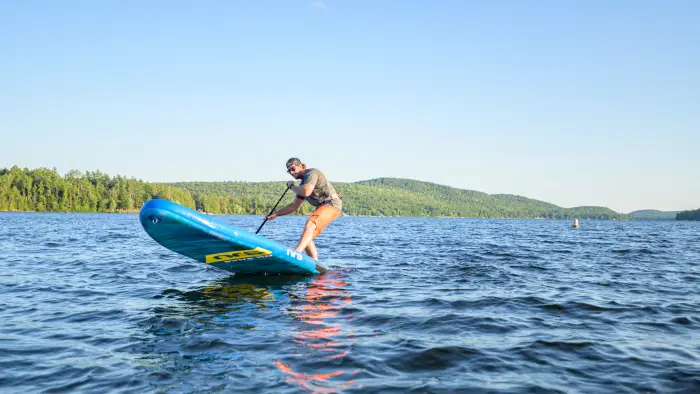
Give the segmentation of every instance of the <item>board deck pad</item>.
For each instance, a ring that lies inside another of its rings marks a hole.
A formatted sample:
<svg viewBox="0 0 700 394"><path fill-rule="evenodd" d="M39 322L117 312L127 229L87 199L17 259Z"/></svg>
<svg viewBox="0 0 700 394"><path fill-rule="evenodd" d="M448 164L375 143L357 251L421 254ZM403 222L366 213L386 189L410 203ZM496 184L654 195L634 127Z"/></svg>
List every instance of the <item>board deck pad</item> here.
<svg viewBox="0 0 700 394"><path fill-rule="evenodd" d="M318 274L328 269L306 255L288 248L277 242L235 227L176 203L162 199L154 199L145 203L140 210L139 219L145 231L157 242L168 249L206 264L233 273L258 274Z"/></svg>

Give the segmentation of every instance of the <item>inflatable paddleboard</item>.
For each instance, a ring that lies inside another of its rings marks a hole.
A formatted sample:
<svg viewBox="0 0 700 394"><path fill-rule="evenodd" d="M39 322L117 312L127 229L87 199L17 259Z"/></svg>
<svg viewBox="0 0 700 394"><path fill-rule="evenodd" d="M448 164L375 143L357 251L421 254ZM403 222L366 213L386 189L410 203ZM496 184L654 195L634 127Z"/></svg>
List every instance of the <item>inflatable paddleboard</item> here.
<svg viewBox="0 0 700 394"><path fill-rule="evenodd" d="M145 203L140 211L140 222L147 233L157 242L168 249L214 267L233 273L258 274L318 274L327 271L325 267L306 255L288 248L277 242L232 226L168 200L154 199Z"/></svg>

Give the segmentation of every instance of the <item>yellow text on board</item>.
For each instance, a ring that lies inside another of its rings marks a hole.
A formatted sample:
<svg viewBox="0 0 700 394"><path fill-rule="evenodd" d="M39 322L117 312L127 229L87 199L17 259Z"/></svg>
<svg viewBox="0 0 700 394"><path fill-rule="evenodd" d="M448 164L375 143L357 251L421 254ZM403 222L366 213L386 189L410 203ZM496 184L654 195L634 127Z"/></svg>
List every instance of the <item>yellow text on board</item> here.
<svg viewBox="0 0 700 394"><path fill-rule="evenodd" d="M254 249L233 251L207 255L205 261L207 264L216 263L229 262L231 261L247 259L259 257L263 257L271 255L271 251L258 247Z"/></svg>

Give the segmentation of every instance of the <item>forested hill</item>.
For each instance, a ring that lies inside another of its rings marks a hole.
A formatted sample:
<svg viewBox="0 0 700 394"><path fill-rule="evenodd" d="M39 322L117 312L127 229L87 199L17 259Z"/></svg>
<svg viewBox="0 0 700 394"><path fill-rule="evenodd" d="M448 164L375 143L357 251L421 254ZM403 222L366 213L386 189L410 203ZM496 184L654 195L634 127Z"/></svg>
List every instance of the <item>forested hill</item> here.
<svg viewBox="0 0 700 394"><path fill-rule="evenodd" d="M675 220L676 216L679 211L662 211L650 209L645 210L639 210L628 213L628 215L634 219L653 220Z"/></svg>
<svg viewBox="0 0 700 394"><path fill-rule="evenodd" d="M678 212L676 215L676 220L685 220L700 221L700 209L695 209L697 210L690 210Z"/></svg>
<svg viewBox="0 0 700 394"><path fill-rule="evenodd" d="M10 169L0 169L0 211L29 211L94 212L137 212L143 203L153 198L163 198L178 202L186 206L212 213L235 214L266 214L286 188L286 182L190 182L162 184L145 182L120 176L110 176L99 171L82 172L73 170L62 177L55 169L21 169L15 166ZM491 195L476 191L459 189L427 182L392 178L380 178L356 183L333 183L343 195L344 213L350 215L434 217L523 218L574 218L625 219L630 218L603 207L562 208L552 204L513 195ZM281 205L293 201L293 193L287 192ZM313 208L308 204L303 204L300 213L308 213Z"/></svg>
<svg viewBox="0 0 700 394"><path fill-rule="evenodd" d="M586 207L564 208L548 203L519 196L503 194L490 195L482 192L455 188L428 182L395 178L380 178L352 183L333 182L337 190L342 193L344 212L349 215L436 217L522 218L567 218L629 219L626 215L618 213L603 207ZM230 200L211 201L219 206L207 204L203 208L208 211L221 211L224 205L244 196L259 196L262 201L276 201L284 188L284 182L249 183L245 182L180 182L167 185L191 191L196 194L225 197Z"/></svg>

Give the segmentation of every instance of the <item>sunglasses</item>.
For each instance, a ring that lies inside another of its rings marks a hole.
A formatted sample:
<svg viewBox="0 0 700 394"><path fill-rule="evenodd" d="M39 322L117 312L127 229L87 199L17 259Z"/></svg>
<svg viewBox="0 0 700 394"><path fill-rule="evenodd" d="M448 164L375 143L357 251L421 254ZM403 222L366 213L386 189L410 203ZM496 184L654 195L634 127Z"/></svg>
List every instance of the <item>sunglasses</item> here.
<svg viewBox="0 0 700 394"><path fill-rule="evenodd" d="M288 168L287 167L287 172L291 174L291 172L296 170L296 166L292 166Z"/></svg>

